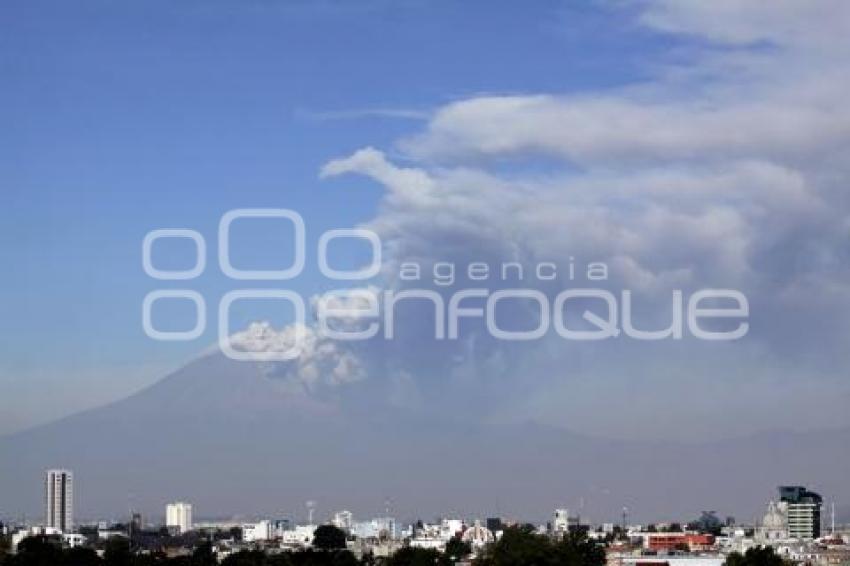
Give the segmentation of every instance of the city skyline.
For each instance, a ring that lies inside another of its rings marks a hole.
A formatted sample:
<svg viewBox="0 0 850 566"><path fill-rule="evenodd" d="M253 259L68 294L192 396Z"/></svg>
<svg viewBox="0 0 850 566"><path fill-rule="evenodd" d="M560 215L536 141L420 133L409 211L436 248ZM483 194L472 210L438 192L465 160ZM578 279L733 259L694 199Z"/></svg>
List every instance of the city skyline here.
<svg viewBox="0 0 850 566"><path fill-rule="evenodd" d="M778 511L774 504L785 505L781 511L787 515L786 532L792 533L791 538L801 537L800 533L811 533L803 538L817 539L822 531L822 515L830 509L831 517L827 520L828 530L834 531L836 523L835 501L824 507L824 497L800 485L788 486L776 486L778 498L769 500L768 515ZM42 526L72 533L77 524L74 520L74 510L73 470L54 468L44 472L44 490L45 512ZM228 515L225 510L209 511L207 515L195 517L193 504L186 501L174 501L163 504L165 512L161 516L151 512L139 513L141 508L130 507L128 511L129 522L133 522L137 516L149 519L156 516L164 526L177 528L181 534L193 529L193 525L223 520L260 519L261 515L250 516ZM630 524L629 517L634 518L634 510L623 507L621 516L594 518L581 514L585 512L585 500L582 496L576 506L555 508L552 528L557 530L560 521L565 526L573 524ZM298 522L306 518L303 524L336 524L341 521L340 514L347 514L349 523L355 515L346 509L328 507L318 515L323 517L314 523L317 500L304 500L304 509L297 512L282 513L273 519ZM669 516L649 520L643 519L635 524L654 523L670 524L683 522L682 518ZM392 517L391 499L384 499L383 504L383 517ZM727 520L735 520L735 516L724 514L721 509L720 515ZM403 520L411 523L424 518L420 516L415 518L408 517ZM512 516L509 509L505 515L490 513L504 519ZM838 524L845 520L850 524L850 513L845 517L839 517ZM473 516L477 519L489 518L485 512ZM81 522L102 522L103 518L95 520L91 517ZM519 517L511 519L519 523L529 519ZM14 516L5 516L6 521L15 520ZM759 528L759 521L755 520L752 524ZM745 517L741 524L750 524ZM795 517L794 505L799 508ZM711 514L717 515L719 511L715 510ZM111 520L121 521L112 516ZM439 520L441 516L432 517ZM815 523L811 517L816 517Z"/></svg>

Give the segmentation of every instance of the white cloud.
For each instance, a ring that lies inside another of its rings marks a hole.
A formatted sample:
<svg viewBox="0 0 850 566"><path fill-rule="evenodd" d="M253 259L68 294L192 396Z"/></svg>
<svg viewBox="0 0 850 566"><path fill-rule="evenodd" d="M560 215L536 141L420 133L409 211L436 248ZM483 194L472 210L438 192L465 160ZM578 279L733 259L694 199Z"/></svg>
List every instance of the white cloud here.
<svg viewBox="0 0 850 566"><path fill-rule="evenodd" d="M616 162L627 164L637 161L667 162L681 160L706 160L714 158L754 158L784 156L815 150L817 145L845 139L850 131L850 117L842 111L843 101L838 96L817 106L802 106L795 100L772 100L763 96L756 100L703 100L658 101L633 100L630 93L614 97L609 94L588 97L514 96L479 98L457 102L439 110L424 133L406 140L402 147L418 158L454 162L470 159L528 153L546 153L565 158L583 166L604 166Z"/></svg>
<svg viewBox="0 0 850 566"><path fill-rule="evenodd" d="M758 0L714 0L710 2L702 2L698 0L653 0L643 3L644 10L640 17L641 23L661 31L695 35L721 43L736 44L750 44L760 42L771 42L777 45L798 47L809 46L823 47L843 42L850 28L850 5L842 0L811 0L804 2L793 0L774 0L768 3Z"/></svg>
<svg viewBox="0 0 850 566"><path fill-rule="evenodd" d="M371 147L367 147L356 152L348 157L331 161L322 167L319 177L324 178L352 172L367 175L379 181L390 190L392 199L401 203L408 203L419 206L426 206L434 203L433 197L434 187L433 180L423 171L411 168L402 168L389 163L382 152Z"/></svg>
<svg viewBox="0 0 850 566"><path fill-rule="evenodd" d="M665 67L654 82L597 93L473 97L440 107L423 130L398 142L412 163L397 166L372 146L326 164L322 178L351 173L368 175L388 190L378 215L367 224L385 241L386 285L403 285L395 276L399 262L546 261L606 261L613 271L611 286L635 289L649 305L662 305L672 288L735 287L747 293L753 305L753 330L736 354L718 362L714 349L690 349L687 364L705 363L724 372L723 363L756 363L764 351L778 358L817 358L819 380L839 375L849 361L845 346L850 327L841 314L850 309L850 270L846 251L850 222L850 197L845 185L850 172L850 114L845 100L849 85L845 61L850 52L850 5L843 2L676 2L663 0L643 3L638 23L658 31L681 33L724 44L720 49L700 45L688 69ZM509 394L485 360L503 359L502 370L509 374L519 364L533 374L554 364L534 363L551 354L564 369L582 359L582 373L593 373L594 361L562 345L553 353L530 346L519 352L472 336L447 353L447 345L430 345L441 363L460 363L466 376L477 373L469 364L479 360L477 389L502 388L498 396L516 403L517 395L542 395L546 377L513 378L523 384ZM633 357L613 345L596 356L605 361L604 375L614 375L610 360L625 374L634 373ZM800 365L778 363L772 379L783 382L805 379ZM419 366L402 368L420 387L431 366L414 357ZM398 343L380 355L404 363L411 353ZM540 158L557 161L546 173L522 165ZM758 367L727 367L738 376ZM777 395L800 387L776 387ZM689 372L684 365L667 372Z"/></svg>

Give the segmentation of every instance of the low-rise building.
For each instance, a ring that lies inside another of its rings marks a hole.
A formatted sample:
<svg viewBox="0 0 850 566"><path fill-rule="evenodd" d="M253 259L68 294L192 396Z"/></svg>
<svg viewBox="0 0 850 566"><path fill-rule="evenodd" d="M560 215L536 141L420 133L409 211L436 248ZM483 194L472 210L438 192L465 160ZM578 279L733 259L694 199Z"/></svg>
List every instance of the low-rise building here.
<svg viewBox="0 0 850 566"><path fill-rule="evenodd" d="M650 533L645 538L645 548L654 551L671 551L682 550L692 552L703 552L712 549L715 543L715 537L709 534L687 533Z"/></svg>
<svg viewBox="0 0 850 566"><path fill-rule="evenodd" d="M267 520L263 520L257 523L248 524L242 525L242 540L249 543L272 540L275 536L274 528L272 522Z"/></svg>

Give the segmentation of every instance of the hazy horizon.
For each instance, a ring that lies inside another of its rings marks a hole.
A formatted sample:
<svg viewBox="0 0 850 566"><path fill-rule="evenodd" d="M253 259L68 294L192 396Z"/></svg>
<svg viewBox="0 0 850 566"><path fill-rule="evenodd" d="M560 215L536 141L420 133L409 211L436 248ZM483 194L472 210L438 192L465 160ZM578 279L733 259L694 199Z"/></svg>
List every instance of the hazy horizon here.
<svg viewBox="0 0 850 566"><path fill-rule="evenodd" d="M638 514L694 513L714 500L738 513L755 513L780 483L806 484L831 499L850 500L846 479L850 466L850 246L850 110L847 106L850 4L839 0L682 2L666 0L506 2L154 0L147 2L13 0L5 5L0 47L0 183L7 213L0 229L4 290L0 317L0 503L14 510L38 507L40 470L52 464L71 466L97 484L80 492L81 510L108 511L130 490L148 505L186 496L206 505L238 508L237 488L248 508L268 512L261 487L282 479L275 500L290 508L325 481L343 498L342 480L359 486L349 505L366 508L391 486L400 509L511 507L533 515L550 501L573 507L583 497L594 513L611 515L633 498ZM196 468L210 476L191 485Z"/></svg>

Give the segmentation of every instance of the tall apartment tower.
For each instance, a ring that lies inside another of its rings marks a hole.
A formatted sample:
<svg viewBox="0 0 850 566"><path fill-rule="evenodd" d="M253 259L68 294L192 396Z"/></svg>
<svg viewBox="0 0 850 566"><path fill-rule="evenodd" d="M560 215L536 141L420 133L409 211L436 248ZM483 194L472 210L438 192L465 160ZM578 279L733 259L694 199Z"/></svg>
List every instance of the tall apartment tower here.
<svg viewBox="0 0 850 566"><path fill-rule="evenodd" d="M70 532L73 525L73 475L70 470L54 469L46 471L45 480L45 502L46 518L45 523L48 528L54 528L64 532Z"/></svg>
<svg viewBox="0 0 850 566"><path fill-rule="evenodd" d="M184 502L175 502L177 503L168 504L166 508L166 526L170 528L176 528L180 534L185 533L192 530L193 525L192 520L192 505Z"/></svg>
<svg viewBox="0 0 850 566"><path fill-rule="evenodd" d="M820 537L821 531L821 515L822 499L819 494L812 492L801 486L779 486L780 501L786 505L788 534L790 538L812 540Z"/></svg>
<svg viewBox="0 0 850 566"><path fill-rule="evenodd" d="M569 513L567 509L555 509L551 526L553 534L566 534L569 530Z"/></svg>

